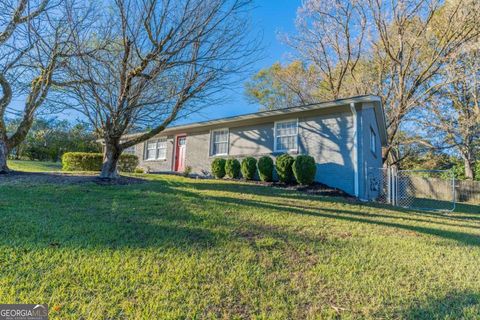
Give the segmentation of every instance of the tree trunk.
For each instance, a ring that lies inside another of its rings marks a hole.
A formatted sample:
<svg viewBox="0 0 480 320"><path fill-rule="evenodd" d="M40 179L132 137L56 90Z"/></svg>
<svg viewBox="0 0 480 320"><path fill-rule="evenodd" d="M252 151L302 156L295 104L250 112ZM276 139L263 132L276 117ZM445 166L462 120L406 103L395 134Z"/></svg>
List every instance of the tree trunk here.
<svg viewBox="0 0 480 320"><path fill-rule="evenodd" d="M104 158L103 163L100 175L100 178L109 179L115 179L119 177L117 166L121 153L119 146L118 148L118 143L108 143L105 145Z"/></svg>
<svg viewBox="0 0 480 320"><path fill-rule="evenodd" d="M467 158L464 159L465 174L465 178L468 180L473 180L474 178L473 163Z"/></svg>
<svg viewBox="0 0 480 320"><path fill-rule="evenodd" d="M0 139L0 174L9 172L9 169L7 165L8 151L6 141Z"/></svg>

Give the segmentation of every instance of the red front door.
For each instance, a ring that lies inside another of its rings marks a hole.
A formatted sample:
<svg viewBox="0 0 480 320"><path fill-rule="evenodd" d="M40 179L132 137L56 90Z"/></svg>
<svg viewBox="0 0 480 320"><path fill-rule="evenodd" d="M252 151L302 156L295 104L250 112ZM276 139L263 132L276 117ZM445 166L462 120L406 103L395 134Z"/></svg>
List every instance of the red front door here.
<svg viewBox="0 0 480 320"><path fill-rule="evenodd" d="M179 172L183 172L185 168L185 162L186 142L186 136L177 136L176 140L175 161L175 171Z"/></svg>

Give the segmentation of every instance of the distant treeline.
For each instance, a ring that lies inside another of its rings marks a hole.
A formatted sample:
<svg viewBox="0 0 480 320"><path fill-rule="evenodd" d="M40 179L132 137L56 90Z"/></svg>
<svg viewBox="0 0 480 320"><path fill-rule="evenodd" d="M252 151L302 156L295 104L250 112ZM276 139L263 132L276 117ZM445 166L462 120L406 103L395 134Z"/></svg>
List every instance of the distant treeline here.
<svg viewBox="0 0 480 320"><path fill-rule="evenodd" d="M66 120L62 120L45 118L37 118L34 122L32 127L24 141L12 151L9 157L12 159L22 160L59 161L65 152L100 152L101 150L95 136L86 123L77 121L74 123ZM7 125L13 127L16 125L14 121L10 121Z"/></svg>
<svg viewBox="0 0 480 320"><path fill-rule="evenodd" d="M456 179L463 180L467 179L465 172L465 160L454 153L448 154L439 150L432 150L427 147L419 147L417 144L416 148L411 148L409 153L402 161L399 166L400 169L407 170L448 170L452 172ZM474 179L480 181L480 161L476 161L472 167ZM445 172L446 176L450 176L450 172ZM480 155L475 157L480 158Z"/></svg>

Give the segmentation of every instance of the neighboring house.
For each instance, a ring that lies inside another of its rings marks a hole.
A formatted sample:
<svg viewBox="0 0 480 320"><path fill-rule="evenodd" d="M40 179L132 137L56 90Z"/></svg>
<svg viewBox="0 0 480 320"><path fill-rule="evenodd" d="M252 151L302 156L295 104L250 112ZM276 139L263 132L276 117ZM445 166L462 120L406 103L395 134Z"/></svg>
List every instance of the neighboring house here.
<svg viewBox="0 0 480 320"><path fill-rule="evenodd" d="M293 155L306 154L313 156L317 164L316 181L341 189L350 194L363 198L372 193L367 182L368 168L380 168L382 164L381 148L386 144L387 138L385 118L380 97L367 95L290 108L256 113L184 125L169 127L157 136L128 150L139 157L141 167L151 172L183 172L187 166L192 168L192 173L200 175L210 175L211 161L216 157L233 157L240 160L247 156L259 157L266 155L273 157L287 152Z"/></svg>

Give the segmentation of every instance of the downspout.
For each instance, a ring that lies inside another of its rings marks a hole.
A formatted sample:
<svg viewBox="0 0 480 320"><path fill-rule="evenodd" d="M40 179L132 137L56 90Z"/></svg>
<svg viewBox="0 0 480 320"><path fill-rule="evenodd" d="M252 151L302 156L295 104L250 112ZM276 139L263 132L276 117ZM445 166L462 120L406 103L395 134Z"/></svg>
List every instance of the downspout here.
<svg viewBox="0 0 480 320"><path fill-rule="evenodd" d="M353 156L352 163L353 161L354 179L354 194L357 198L359 195L359 180L358 159L358 117L357 112L355 108L354 102L350 103L350 108L352 113L353 121L354 134L353 135Z"/></svg>

